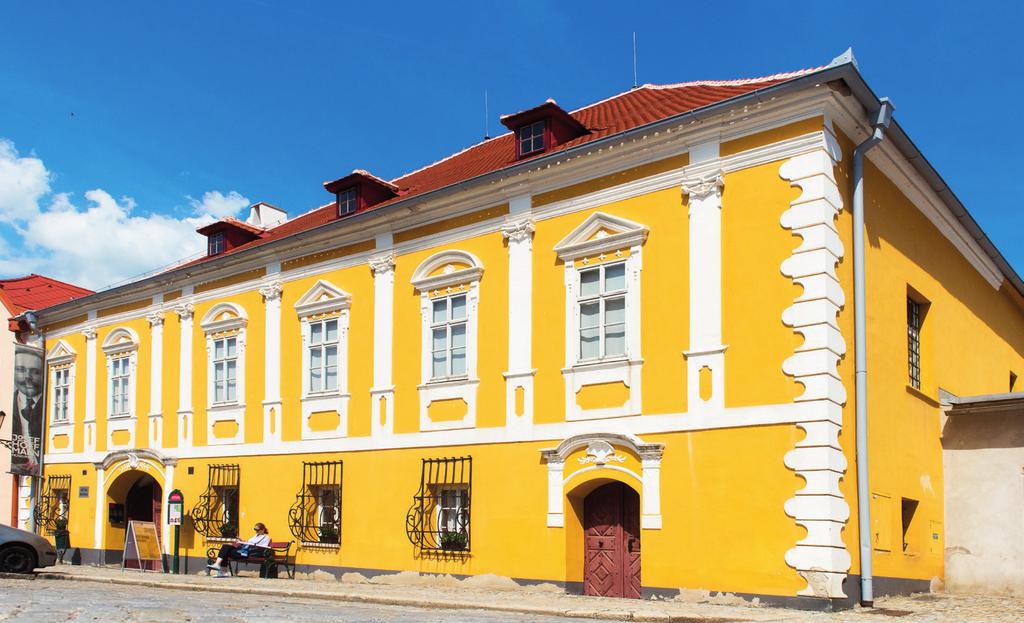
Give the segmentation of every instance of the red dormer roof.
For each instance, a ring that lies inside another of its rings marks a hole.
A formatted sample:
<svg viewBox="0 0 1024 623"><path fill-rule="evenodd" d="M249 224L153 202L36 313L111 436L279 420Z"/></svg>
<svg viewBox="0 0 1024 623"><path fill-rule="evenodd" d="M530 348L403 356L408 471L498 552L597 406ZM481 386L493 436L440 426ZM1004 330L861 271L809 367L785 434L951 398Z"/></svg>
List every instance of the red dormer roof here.
<svg viewBox="0 0 1024 623"><path fill-rule="evenodd" d="M569 113L557 105L556 101L550 98L541 105L509 115L503 115L500 119L501 123L514 133L525 126L541 121L546 121L544 152L550 151L559 145L585 135L589 133L589 129Z"/></svg>
<svg viewBox="0 0 1024 623"><path fill-rule="evenodd" d="M249 224L233 217L225 217L220 220L201 227L196 230L199 234L206 235L229 229L237 229L254 236L259 236L263 234L266 229Z"/></svg>
<svg viewBox="0 0 1024 623"><path fill-rule="evenodd" d="M12 316L16 316L27 310L38 310L61 303L93 293L93 291L47 277L35 274L31 274L24 277L4 280L0 280L0 301Z"/></svg>
<svg viewBox="0 0 1024 623"><path fill-rule="evenodd" d="M544 153L517 159L514 134L510 132L494 138L490 138L431 164L386 182L373 176L368 177L401 190L401 194L367 207L370 211L383 208L393 203L447 187L545 155L562 151L765 88L822 69L816 68L758 78L721 81L701 81L661 85L646 84L566 114L589 132L559 144ZM219 255L232 253L284 238L324 225L338 219L336 202L331 202L279 225L256 239ZM342 189L337 184L363 172L359 171L329 183L331 188ZM200 263L210 258L203 258L192 263Z"/></svg>

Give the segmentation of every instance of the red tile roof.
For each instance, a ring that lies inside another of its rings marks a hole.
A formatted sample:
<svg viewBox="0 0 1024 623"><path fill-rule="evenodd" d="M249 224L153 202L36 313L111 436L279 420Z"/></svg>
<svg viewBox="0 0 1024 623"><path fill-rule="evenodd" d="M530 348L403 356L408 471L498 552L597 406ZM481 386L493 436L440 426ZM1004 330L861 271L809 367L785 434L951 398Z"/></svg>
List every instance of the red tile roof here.
<svg viewBox="0 0 1024 623"><path fill-rule="evenodd" d="M93 293L92 291L47 277L34 274L28 276L0 281L0 300L12 315L17 315L27 310L38 310L61 303Z"/></svg>
<svg viewBox="0 0 1024 623"><path fill-rule="evenodd" d="M535 157L558 152L735 97L819 70L815 68L758 78L720 81L701 81L660 85L647 84L571 112L571 116L588 129L589 133L561 144ZM485 174L503 169L530 159L517 159L513 133L506 134L486 140L424 167L393 179L389 183L401 189L398 197L373 205L370 210L380 209L392 203L432 191ZM216 257L233 253L315 228L337 219L336 204L332 202L264 231L260 237ZM190 263L195 264L211 259L204 257Z"/></svg>

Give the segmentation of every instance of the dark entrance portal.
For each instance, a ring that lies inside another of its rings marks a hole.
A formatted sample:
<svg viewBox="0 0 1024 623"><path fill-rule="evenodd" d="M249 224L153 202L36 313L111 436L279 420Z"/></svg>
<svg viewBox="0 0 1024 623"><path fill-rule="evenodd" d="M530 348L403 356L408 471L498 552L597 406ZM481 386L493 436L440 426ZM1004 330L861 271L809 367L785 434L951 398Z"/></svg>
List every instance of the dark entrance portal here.
<svg viewBox="0 0 1024 623"><path fill-rule="evenodd" d="M585 595L637 598L641 596L639 496L634 490L624 484L616 482L604 485L590 493L584 500L584 534L585 542L584 575L584 591Z"/></svg>
<svg viewBox="0 0 1024 623"><path fill-rule="evenodd" d="M153 478L147 475L142 475L132 486L127 493L125 501L125 509L126 521L138 521L153 522L156 526L158 535L160 536L162 504L162 488ZM163 570L160 561L146 561L143 568L154 570ZM126 562L126 567L133 568L139 568L138 561L130 560Z"/></svg>

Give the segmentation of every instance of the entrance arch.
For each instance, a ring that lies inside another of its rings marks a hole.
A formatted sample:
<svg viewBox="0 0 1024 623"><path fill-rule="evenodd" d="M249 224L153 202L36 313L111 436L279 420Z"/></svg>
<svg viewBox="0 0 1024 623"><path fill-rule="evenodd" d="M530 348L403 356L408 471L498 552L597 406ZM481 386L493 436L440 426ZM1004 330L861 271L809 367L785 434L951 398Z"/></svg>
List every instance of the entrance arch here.
<svg viewBox="0 0 1024 623"><path fill-rule="evenodd" d="M584 594L598 596L636 598L641 598L640 497L635 490L621 482L616 481L601 485L589 493L583 500L584 558Z"/></svg>
<svg viewBox="0 0 1024 623"><path fill-rule="evenodd" d="M109 517L108 538L109 545L122 549L128 522L133 521L151 522L155 524L158 536L162 545L162 522L163 488L160 482L151 474L138 470L129 470L121 473L112 481L107 491L107 498L112 508L119 508L118 517ZM161 570L161 563L153 561L147 561L144 568L152 570ZM138 562L133 560L126 563L127 568L139 568Z"/></svg>

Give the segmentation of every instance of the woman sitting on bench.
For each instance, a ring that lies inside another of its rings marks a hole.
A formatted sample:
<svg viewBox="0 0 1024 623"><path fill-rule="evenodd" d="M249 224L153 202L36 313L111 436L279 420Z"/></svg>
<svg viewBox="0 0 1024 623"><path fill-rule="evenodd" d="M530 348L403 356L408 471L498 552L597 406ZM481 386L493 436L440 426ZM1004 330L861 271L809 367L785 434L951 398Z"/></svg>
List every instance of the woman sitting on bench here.
<svg viewBox="0 0 1024 623"><path fill-rule="evenodd" d="M271 540L264 524L258 522L254 525L255 535L243 543L237 540L230 544L225 544L221 546L218 556L213 564L207 565L207 568L213 571L222 572L221 566L223 562L241 558L246 558L252 554L257 553L253 550L260 549L266 549L270 546Z"/></svg>

